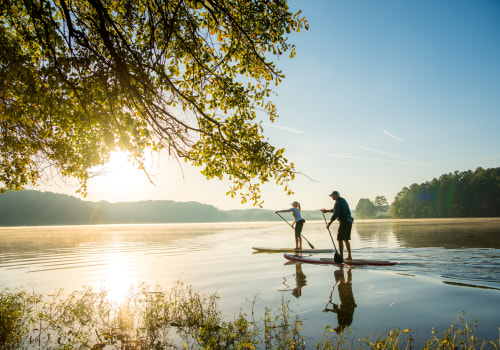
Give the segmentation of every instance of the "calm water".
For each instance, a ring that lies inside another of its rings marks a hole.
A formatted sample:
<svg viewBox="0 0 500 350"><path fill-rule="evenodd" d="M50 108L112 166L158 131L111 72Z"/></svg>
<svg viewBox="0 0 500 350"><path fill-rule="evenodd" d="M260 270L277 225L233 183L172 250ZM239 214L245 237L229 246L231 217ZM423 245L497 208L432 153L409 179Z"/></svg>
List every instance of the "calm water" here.
<svg viewBox="0 0 500 350"><path fill-rule="evenodd" d="M130 286L143 282L168 288L178 281L189 282L196 290L216 292L221 296L220 305L228 317L240 311L249 311L254 297L258 298L255 308L258 318L266 306L279 306L283 297L290 302L290 308L305 320L302 327L312 346L318 340L327 324L333 329L342 324L350 324L353 339L373 336L395 327L410 328L419 342L430 339L432 327L441 332L448 329L462 311L468 323L478 319L478 336L498 341L500 322L500 219L469 219L461 220L355 221L352 244L354 257L398 261L399 265L384 267L359 267L343 270L333 266L288 263L280 253L254 253L251 246L290 247L294 245L293 232L284 222L247 223L85 226L0 228L0 288L22 287L46 294L62 288L69 293L86 285L106 287L118 302ZM332 248L332 243L323 222L308 222L302 232L316 248Z"/></svg>

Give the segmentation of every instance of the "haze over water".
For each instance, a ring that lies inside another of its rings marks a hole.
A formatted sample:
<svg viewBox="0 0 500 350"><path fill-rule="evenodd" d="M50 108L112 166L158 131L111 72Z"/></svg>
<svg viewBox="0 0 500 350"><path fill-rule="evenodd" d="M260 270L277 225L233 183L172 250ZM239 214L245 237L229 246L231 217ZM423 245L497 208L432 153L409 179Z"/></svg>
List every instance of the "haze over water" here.
<svg viewBox="0 0 500 350"><path fill-rule="evenodd" d="M354 305L349 324L356 338L379 334L393 327L410 328L417 340L424 341L430 338L432 327L441 331L449 328L462 311L468 323L478 319L478 335L492 340L498 338L500 319L498 311L500 296L500 219L449 219L445 220L397 220L355 221L352 243L354 258L360 258L398 261L398 265L383 267L356 267L350 270L331 266L288 263L280 253L254 253L252 246L293 247L293 231L283 222L141 225L23 227L0 228L0 287L5 288L23 287L44 294L62 288L68 293L87 285L109 289L111 297L118 302L131 286L142 282L169 288L179 280L192 284L196 290L219 293L221 310L230 318L241 310L251 310L251 300L257 296L255 307L258 315L267 306L279 306L283 297L290 302L290 309L304 319L303 328L314 345L328 324L333 330L340 325L336 313L328 310L341 304L338 279L342 275L350 280ZM317 248L332 248L332 243L323 222L307 221L302 234Z"/></svg>

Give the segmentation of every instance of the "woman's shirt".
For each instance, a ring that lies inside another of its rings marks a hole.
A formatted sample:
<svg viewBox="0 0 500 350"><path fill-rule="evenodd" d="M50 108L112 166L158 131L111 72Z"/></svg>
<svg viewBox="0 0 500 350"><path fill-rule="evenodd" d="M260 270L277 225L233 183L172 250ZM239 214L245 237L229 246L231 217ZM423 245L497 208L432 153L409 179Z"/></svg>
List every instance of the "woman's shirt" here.
<svg viewBox="0 0 500 350"><path fill-rule="evenodd" d="M296 223L302 220L304 220L302 217L299 209L295 207L291 207L293 208L277 211L280 212L292 212L292 214L294 218L294 222Z"/></svg>

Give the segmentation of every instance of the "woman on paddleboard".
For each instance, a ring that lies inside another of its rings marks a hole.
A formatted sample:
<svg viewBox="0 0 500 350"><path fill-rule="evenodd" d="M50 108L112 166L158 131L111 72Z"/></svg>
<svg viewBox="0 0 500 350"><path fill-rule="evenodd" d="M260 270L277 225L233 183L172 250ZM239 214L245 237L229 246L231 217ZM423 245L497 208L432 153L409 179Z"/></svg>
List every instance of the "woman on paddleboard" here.
<svg viewBox="0 0 500 350"><path fill-rule="evenodd" d="M305 222L305 221L302 217L300 211L300 203L295 201L291 204L293 208L282 210L276 211L275 213L277 214L281 212L292 212L293 218L294 216L294 221L291 226L294 228L295 232L295 241L296 245L295 249L301 250L302 248L302 239L301 234L303 226Z"/></svg>

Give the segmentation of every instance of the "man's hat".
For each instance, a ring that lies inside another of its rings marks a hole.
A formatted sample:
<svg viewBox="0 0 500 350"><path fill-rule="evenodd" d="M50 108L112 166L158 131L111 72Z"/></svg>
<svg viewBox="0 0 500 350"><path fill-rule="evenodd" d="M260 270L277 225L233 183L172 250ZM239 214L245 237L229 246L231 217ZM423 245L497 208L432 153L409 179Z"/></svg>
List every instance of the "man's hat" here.
<svg viewBox="0 0 500 350"><path fill-rule="evenodd" d="M331 196L335 195L340 196L338 191L334 190L336 191L334 191L330 194L328 195Z"/></svg>

